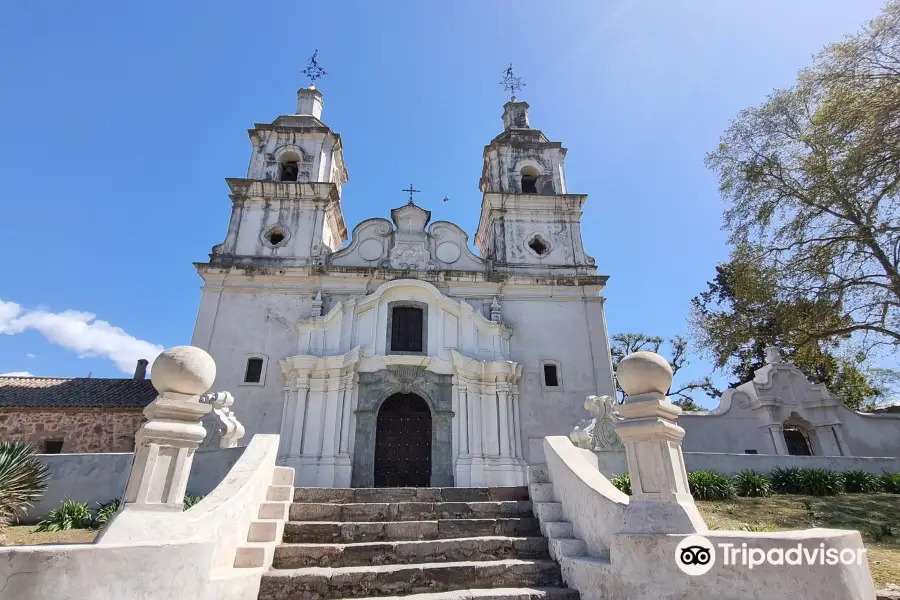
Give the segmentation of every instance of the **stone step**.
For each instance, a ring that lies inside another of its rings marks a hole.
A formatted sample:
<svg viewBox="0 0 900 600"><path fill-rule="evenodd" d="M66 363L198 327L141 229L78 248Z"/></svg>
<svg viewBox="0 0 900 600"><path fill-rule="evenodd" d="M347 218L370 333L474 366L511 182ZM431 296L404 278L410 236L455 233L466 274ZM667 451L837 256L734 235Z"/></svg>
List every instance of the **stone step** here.
<svg viewBox="0 0 900 600"><path fill-rule="evenodd" d="M351 544L283 544L275 549L273 567L277 569L293 569L307 567L339 567L459 561L492 560L512 558L549 558L547 539L540 537L511 537L491 536L419 541L372 542Z"/></svg>
<svg viewBox="0 0 900 600"><path fill-rule="evenodd" d="M544 588L537 587L529 588L501 588L457 590L448 592L414 594L403 596L403 600L579 600L579 595L577 591L569 588L553 587ZM380 597L379 600L399 600L400 597ZM373 600L370 598L362 598L361 600Z"/></svg>
<svg viewBox="0 0 900 600"><path fill-rule="evenodd" d="M290 506L289 521L337 521L348 522L401 521L414 521L444 519L462 519L531 516L533 504L529 501L489 501L485 502L417 502L332 504L322 503L294 503Z"/></svg>
<svg viewBox="0 0 900 600"><path fill-rule="evenodd" d="M347 504L358 503L434 502L476 502L499 501L525 501L529 500L527 487L497 487L493 488L294 488L294 502Z"/></svg>
<svg viewBox="0 0 900 600"><path fill-rule="evenodd" d="M415 594L482 588L522 586L562 586L559 566L551 560L504 559L492 561L422 563L410 565L385 565L364 567L277 569L262 574L258 600L317 600Z"/></svg>
<svg viewBox="0 0 900 600"><path fill-rule="evenodd" d="M284 543L347 543L446 539L464 537L491 536L526 537L540 535L540 525L536 518L529 516L520 518L456 519L391 522L287 522L284 527Z"/></svg>
<svg viewBox="0 0 900 600"><path fill-rule="evenodd" d="M529 484L542 483L550 483L550 480L548 468L546 464L542 464L538 465L529 465L527 469L527 478Z"/></svg>

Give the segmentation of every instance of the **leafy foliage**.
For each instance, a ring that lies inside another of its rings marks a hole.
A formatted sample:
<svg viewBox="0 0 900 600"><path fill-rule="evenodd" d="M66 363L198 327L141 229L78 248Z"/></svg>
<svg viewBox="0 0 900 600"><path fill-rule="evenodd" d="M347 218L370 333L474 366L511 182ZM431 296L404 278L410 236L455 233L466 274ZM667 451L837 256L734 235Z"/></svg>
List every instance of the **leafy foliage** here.
<svg viewBox="0 0 900 600"><path fill-rule="evenodd" d="M777 346L815 383L823 383L851 409L872 408L884 395L893 373L889 370L866 370L866 353L843 356L839 345L850 338L850 334L837 335L826 339L812 339L803 332L824 322L837 323L842 318L839 309L834 303L820 299L792 298L779 298L776 270L762 266L747 256L742 246L733 252L731 261L717 266L715 279L707 283L707 290L692 300L691 325L692 336L699 349L713 359L716 368L727 368L733 378L730 385L735 386L752 379L755 371L764 365L765 347Z"/></svg>
<svg viewBox="0 0 900 600"><path fill-rule="evenodd" d="M737 494L731 478L716 471L708 470L700 470L687 473L690 491L693 497L697 500L725 500L734 498Z"/></svg>
<svg viewBox="0 0 900 600"><path fill-rule="evenodd" d="M50 511L45 519L39 522L35 530L38 532L53 532L74 529L84 529L91 528L93 523L93 516L86 503L80 502L76 502L70 499L66 499L58 508Z"/></svg>
<svg viewBox="0 0 900 600"><path fill-rule="evenodd" d="M611 480L612 484L618 489L627 495L631 495L632 493L630 477L630 473L625 473L623 474L618 474L613 476Z"/></svg>
<svg viewBox="0 0 900 600"><path fill-rule="evenodd" d="M889 493L900 494L900 473L884 473L881 477L884 491Z"/></svg>
<svg viewBox="0 0 900 600"><path fill-rule="evenodd" d="M768 477L763 473L753 470L745 470L734 476L734 484L738 496L747 497L767 497L772 495L772 485Z"/></svg>
<svg viewBox="0 0 900 600"><path fill-rule="evenodd" d="M816 468L803 468L798 470L799 493L807 495L818 496L831 496L843 493L844 489L844 484L842 475L836 472L826 469Z"/></svg>
<svg viewBox="0 0 900 600"><path fill-rule="evenodd" d="M195 505L205 498L205 495L196 495L186 494L184 498L184 510L188 510Z"/></svg>
<svg viewBox="0 0 900 600"><path fill-rule="evenodd" d="M108 523L110 519L114 516L121 506L121 499L114 499L104 503L100 504L95 512L93 519L92 526L97 529L101 528Z"/></svg>
<svg viewBox="0 0 900 600"><path fill-rule="evenodd" d="M38 459L32 446L17 442L0 442L0 529L13 519L22 515L43 494L47 487L48 471L47 466Z"/></svg>
<svg viewBox="0 0 900 600"><path fill-rule="evenodd" d="M713 398L718 398L722 394L713 384L710 376L692 381L676 383L674 379L680 370L689 364L687 357L687 340L679 335L670 340L671 356L668 360L673 372L673 384L668 393L673 402L684 410L703 410L694 401L695 392L700 391ZM650 336L640 333L621 333L612 335L610 349L614 366L627 355L641 350L659 353L664 341L662 337ZM624 393L616 380L617 391L621 393L624 400Z"/></svg>
<svg viewBox="0 0 900 600"><path fill-rule="evenodd" d="M883 491L884 482L880 476L861 470L849 470L842 473L844 485L844 491L848 493L873 493Z"/></svg>
<svg viewBox="0 0 900 600"><path fill-rule="evenodd" d="M769 475L770 480L774 491L783 494L796 494L800 493L801 484L800 477L800 469L795 467L782 468L777 466Z"/></svg>
<svg viewBox="0 0 900 600"><path fill-rule="evenodd" d="M756 265L773 279L775 302L798 309L800 318L787 320L795 347L804 348L813 341L839 342L852 334L865 352L882 344L900 345L900 93L900 1L888 1L882 14L853 36L825 48L791 88L774 91L761 106L745 109L734 119L717 148L707 155L707 166L718 174L721 193L728 203L723 220L741 264Z"/></svg>

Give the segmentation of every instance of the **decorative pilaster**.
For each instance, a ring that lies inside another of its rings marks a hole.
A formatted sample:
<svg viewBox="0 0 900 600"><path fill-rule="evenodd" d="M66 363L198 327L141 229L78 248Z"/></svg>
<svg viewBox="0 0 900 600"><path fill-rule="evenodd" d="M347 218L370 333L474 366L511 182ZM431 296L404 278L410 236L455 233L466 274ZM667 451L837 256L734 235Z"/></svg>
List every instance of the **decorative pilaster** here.
<svg viewBox="0 0 900 600"><path fill-rule="evenodd" d="M290 453L290 449L297 407L296 386L296 382L288 381L283 388L284 398L280 434L278 454L278 460L283 461Z"/></svg>
<svg viewBox="0 0 900 600"><path fill-rule="evenodd" d="M216 367L212 357L203 350L190 346L180 346L165 351L153 362L151 380L160 395L142 411L148 420L135 435L136 447L131 471L126 485L123 510L139 510L181 512L188 479L195 450L207 435L200 419L212 410L212 405L200 403L200 396L208 390L215 379Z"/></svg>
<svg viewBox="0 0 900 600"><path fill-rule="evenodd" d="M508 405L509 390L506 386L500 385L497 390L499 423L498 425L499 431L499 455L505 457L510 457L510 451L509 436L510 430L510 423Z"/></svg>
<svg viewBox="0 0 900 600"><path fill-rule="evenodd" d="M524 458L522 447L522 433L520 411L519 388L517 384L513 384L511 388L512 394L512 404L514 420L515 450L515 456L518 458Z"/></svg>
<svg viewBox="0 0 900 600"><path fill-rule="evenodd" d="M641 351L626 356L617 366L616 373L619 383L626 395L625 403L618 408L622 419L615 428L625 446L632 488L632 495L623 519L622 533L665 534L705 532L707 528L690 494L681 446L684 430L675 423L681 409L670 402L665 394L671 385L673 374L669 363L656 353Z"/></svg>

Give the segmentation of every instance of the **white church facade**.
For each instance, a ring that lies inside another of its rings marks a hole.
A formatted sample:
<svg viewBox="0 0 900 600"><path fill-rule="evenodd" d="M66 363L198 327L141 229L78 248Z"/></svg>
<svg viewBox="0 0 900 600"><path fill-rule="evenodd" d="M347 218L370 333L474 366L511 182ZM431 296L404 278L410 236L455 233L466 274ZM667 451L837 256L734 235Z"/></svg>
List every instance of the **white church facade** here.
<svg viewBox="0 0 900 600"><path fill-rule="evenodd" d="M251 128L252 155L246 179L229 179L233 212L224 242L214 247L208 262L195 264L203 280L202 297L192 344L210 352L218 366L215 388L233 390L241 399L239 417L249 433L280 433L279 463L296 469L296 486L328 487L439 486L509 486L526 484L526 465L543 462L542 441L546 435L566 435L582 416L585 396L615 393L601 293L606 281L583 248L580 218L586 195L568 193L564 165L566 149L529 125L528 103L512 100L503 107L504 130L485 147L480 187L483 196L474 255L465 232L451 222L431 220L431 214L411 201L391 211L390 218L370 218L356 225L349 241L342 211L342 189L348 178L340 136L322 122L323 95L313 87L299 90L297 112Z"/></svg>

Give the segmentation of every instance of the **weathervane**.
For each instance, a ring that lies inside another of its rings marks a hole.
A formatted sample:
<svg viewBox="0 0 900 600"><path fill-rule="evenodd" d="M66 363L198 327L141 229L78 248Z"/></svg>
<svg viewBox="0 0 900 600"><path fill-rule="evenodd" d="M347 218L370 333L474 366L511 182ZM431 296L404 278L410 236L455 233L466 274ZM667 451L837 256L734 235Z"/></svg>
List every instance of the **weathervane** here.
<svg viewBox="0 0 900 600"><path fill-rule="evenodd" d="M414 188L411 182L408 189L404 189L400 191L408 192L409 194L409 200L408 204L414 204L414 193L419 192L421 191Z"/></svg>
<svg viewBox="0 0 900 600"><path fill-rule="evenodd" d="M512 102L517 98L515 96L516 92L522 89L526 85L522 82L521 78L514 75L512 63L510 63L509 67L503 71L504 75L499 84L509 93Z"/></svg>
<svg viewBox="0 0 900 600"><path fill-rule="evenodd" d="M311 82L310 87L315 89L315 81L328 73L318 64L317 59L318 50L316 49L311 57L310 56L309 65L301 72L309 78Z"/></svg>

